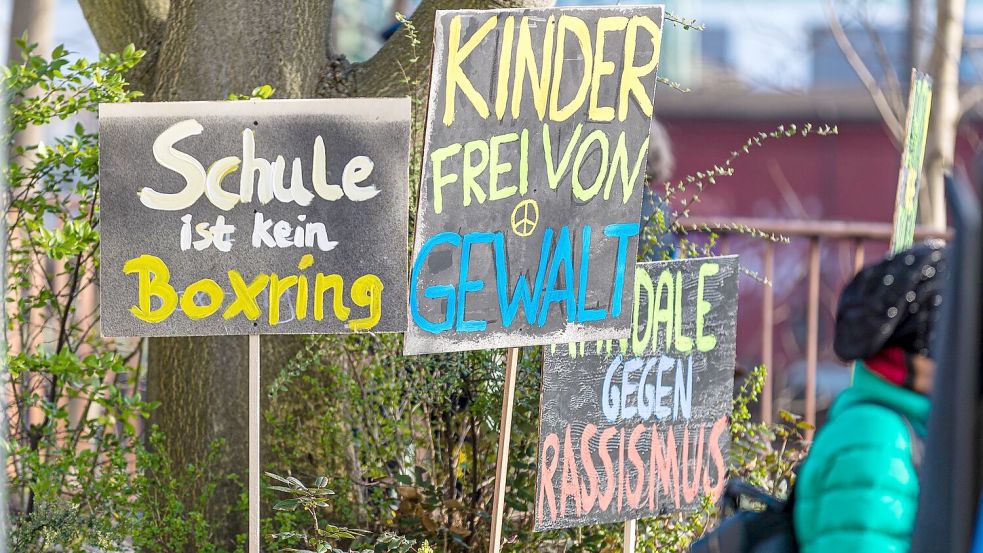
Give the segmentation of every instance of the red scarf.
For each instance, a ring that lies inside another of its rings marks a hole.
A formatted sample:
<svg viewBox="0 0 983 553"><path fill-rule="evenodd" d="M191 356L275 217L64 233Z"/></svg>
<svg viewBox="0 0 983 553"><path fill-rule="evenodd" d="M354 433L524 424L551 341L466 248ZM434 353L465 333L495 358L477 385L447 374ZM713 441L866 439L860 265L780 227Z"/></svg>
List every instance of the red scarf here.
<svg viewBox="0 0 983 553"><path fill-rule="evenodd" d="M864 360L868 368L888 381L898 386L905 386L908 374L908 368L906 360L906 353L901 347L888 347L871 357Z"/></svg>

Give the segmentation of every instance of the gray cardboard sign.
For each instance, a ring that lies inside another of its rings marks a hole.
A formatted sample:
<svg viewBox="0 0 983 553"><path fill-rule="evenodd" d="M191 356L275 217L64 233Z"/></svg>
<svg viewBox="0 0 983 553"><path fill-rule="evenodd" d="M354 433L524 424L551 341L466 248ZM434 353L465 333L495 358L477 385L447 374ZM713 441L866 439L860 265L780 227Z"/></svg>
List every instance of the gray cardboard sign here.
<svg viewBox="0 0 983 553"><path fill-rule="evenodd" d="M630 339L569 344L545 347L536 500L536 531L614 522L697 508L703 495L718 497L723 488L729 441L729 419L733 391L738 281L738 258L724 257L637 264L632 333Z"/></svg>
<svg viewBox="0 0 983 553"><path fill-rule="evenodd" d="M414 252L410 270L409 319L404 352L414 354L518 346L625 337L629 330L630 291L633 285L637 238L664 13L662 6L612 6L589 8L437 11L435 23L434 52Z"/></svg>
<svg viewBox="0 0 983 553"><path fill-rule="evenodd" d="M406 98L106 104L100 105L101 253L100 281L102 334L106 336L156 336L374 332L404 331L406 323L407 228L410 103Z"/></svg>

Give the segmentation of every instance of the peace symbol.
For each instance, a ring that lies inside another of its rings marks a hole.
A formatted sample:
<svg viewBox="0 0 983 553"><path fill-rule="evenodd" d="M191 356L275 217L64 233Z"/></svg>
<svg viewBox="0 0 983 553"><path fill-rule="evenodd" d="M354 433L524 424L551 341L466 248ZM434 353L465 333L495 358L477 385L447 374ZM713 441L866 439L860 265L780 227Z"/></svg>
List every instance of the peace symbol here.
<svg viewBox="0 0 983 553"><path fill-rule="evenodd" d="M538 225L539 215L539 210L538 205L534 199L527 199L522 201L516 206L511 215L511 223L513 232L517 235L523 237L530 236Z"/></svg>

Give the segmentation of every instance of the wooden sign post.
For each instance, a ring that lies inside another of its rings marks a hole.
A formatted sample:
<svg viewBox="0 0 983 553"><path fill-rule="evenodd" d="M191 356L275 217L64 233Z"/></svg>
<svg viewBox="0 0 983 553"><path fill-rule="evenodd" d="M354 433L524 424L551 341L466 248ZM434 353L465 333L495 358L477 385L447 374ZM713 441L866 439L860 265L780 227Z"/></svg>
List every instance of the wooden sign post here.
<svg viewBox="0 0 983 553"><path fill-rule="evenodd" d="M406 323L406 250L400 238L407 234L410 103L408 98L111 104L100 106L101 255L101 324L103 336L169 336L248 335L249 552L260 551L260 334L303 334L404 331Z"/></svg>
<svg viewBox="0 0 983 553"><path fill-rule="evenodd" d="M634 553L636 545L637 531L637 519L630 519L624 522L623 549L623 553Z"/></svg>
<svg viewBox="0 0 983 553"><path fill-rule="evenodd" d="M727 424L732 402L736 331L738 259L734 256L637 264L635 283L632 332L628 339L573 343L545 348L540 421L540 434L535 515L537 531L625 521L625 551L634 549L636 519L662 513L697 509L703 495L718 496L723 489L729 440Z"/></svg>
<svg viewBox="0 0 983 553"><path fill-rule="evenodd" d="M508 348L489 552L496 553L501 544L513 391L519 347L585 340L623 339L628 333L640 215L661 38L662 6L612 6L592 8L440 11L435 15L433 56L414 250L409 279L409 316L403 351L410 354Z"/></svg>
<svg viewBox="0 0 983 553"><path fill-rule="evenodd" d="M503 388L503 401L500 425L499 447L497 453L495 483L491 516L490 551L495 552L500 551L501 541L501 536L504 508L504 499L506 488L506 479L508 467L512 414L514 403L515 380L518 367L518 362L521 352L521 348L509 348L507 352Z"/></svg>
<svg viewBox="0 0 983 553"><path fill-rule="evenodd" d="M912 246L918 210L918 200L932 99L932 79L912 68L905 132L895 205L894 226L890 247L891 252L902 251Z"/></svg>
<svg viewBox="0 0 983 553"><path fill-rule="evenodd" d="M260 431L261 423L261 384L260 351L260 335L253 334L249 336L248 352L249 358L249 402L248 425L248 448L249 464L248 487L248 535L249 553L259 553L261 544L260 527L260 490L261 474L260 451L261 435Z"/></svg>

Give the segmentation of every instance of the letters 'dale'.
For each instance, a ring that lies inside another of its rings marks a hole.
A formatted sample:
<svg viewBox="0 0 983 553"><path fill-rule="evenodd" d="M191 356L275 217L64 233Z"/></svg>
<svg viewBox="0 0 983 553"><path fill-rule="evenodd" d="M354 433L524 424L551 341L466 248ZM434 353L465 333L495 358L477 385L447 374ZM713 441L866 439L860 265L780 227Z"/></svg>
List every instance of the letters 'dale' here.
<svg viewBox="0 0 983 553"><path fill-rule="evenodd" d="M406 251L410 107L408 99L344 99L108 104L100 105L100 151L102 258L100 272L102 333L107 336L224 335L403 331L406 319Z"/></svg>
<svg viewBox="0 0 983 553"><path fill-rule="evenodd" d="M698 508L702 496L718 497L724 487L735 361L738 261L736 256L637 264L631 336L627 339L585 342L545 347L541 409L535 528L540 530L614 522Z"/></svg>
<svg viewBox="0 0 983 553"><path fill-rule="evenodd" d="M410 267L409 316L405 348L411 354L467 350L625 337L628 332L640 213L661 41L662 6L614 6L603 8L438 11L435 19L434 52L414 252Z"/></svg>

